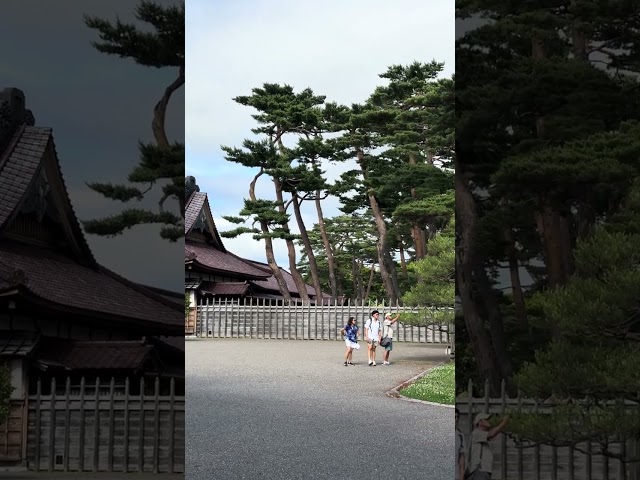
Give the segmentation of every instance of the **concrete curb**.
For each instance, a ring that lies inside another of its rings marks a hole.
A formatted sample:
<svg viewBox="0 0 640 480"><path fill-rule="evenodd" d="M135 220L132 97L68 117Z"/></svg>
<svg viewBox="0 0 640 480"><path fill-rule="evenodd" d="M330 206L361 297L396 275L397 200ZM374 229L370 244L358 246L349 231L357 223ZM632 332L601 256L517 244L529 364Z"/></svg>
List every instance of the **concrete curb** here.
<svg viewBox="0 0 640 480"><path fill-rule="evenodd" d="M449 408L455 408L455 405L449 405L432 402L410 398L402 395L398 392L403 389L414 383L433 370L439 367L448 363L450 363L447 361L438 364L420 373L408 380L404 382L392 389L385 392L387 396L405 401L414 403L418 403Z"/></svg>

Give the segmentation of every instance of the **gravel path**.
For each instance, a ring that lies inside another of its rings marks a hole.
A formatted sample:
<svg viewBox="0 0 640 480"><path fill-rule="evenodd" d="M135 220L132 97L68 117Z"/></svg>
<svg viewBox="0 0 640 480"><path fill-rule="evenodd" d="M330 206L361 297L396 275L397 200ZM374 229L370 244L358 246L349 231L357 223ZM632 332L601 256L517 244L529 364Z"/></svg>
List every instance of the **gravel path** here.
<svg viewBox="0 0 640 480"><path fill-rule="evenodd" d="M343 367L343 343L332 341L307 341L224 339L186 341L187 403L186 427L187 480L232 479L354 479L389 478L447 480L453 478L453 411L449 408L408 402L387 397L384 392L446 359L444 345L395 344L390 366L382 366L380 348L377 367L366 366L366 345L354 354L355 367Z"/></svg>

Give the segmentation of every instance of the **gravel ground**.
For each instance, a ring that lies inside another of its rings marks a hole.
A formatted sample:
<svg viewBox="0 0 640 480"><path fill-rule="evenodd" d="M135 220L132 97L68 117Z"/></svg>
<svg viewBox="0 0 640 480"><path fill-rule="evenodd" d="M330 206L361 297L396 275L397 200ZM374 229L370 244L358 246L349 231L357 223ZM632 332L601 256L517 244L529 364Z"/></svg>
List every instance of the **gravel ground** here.
<svg viewBox="0 0 640 480"><path fill-rule="evenodd" d="M354 354L355 366L344 367L342 358L344 343L332 341L307 341L224 339L186 341L187 403L186 426L187 480L232 479L354 479L389 478L447 480L453 478L454 422L452 409L404 401L387 397L384 392L447 358L444 346L397 343L391 355L392 366L381 366L382 356L379 348L377 368L366 366L366 345Z"/></svg>

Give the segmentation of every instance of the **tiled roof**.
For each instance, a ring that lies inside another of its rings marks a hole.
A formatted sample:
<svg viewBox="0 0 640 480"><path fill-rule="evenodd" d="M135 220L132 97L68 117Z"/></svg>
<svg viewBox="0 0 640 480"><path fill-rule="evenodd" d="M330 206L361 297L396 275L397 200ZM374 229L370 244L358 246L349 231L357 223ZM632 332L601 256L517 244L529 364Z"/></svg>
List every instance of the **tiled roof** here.
<svg viewBox="0 0 640 480"><path fill-rule="evenodd" d="M201 211L207 196L205 193L199 192L193 192L189 198L185 207L185 233L188 233L191 229L196 221Z"/></svg>
<svg viewBox="0 0 640 480"><path fill-rule="evenodd" d="M218 295L222 296L227 295L243 295L250 289L250 285L244 282L221 282L217 283L209 282L204 282L201 288L201 291L214 295Z"/></svg>
<svg viewBox="0 0 640 480"><path fill-rule="evenodd" d="M252 280L251 283L263 289L276 291L279 292L278 282L272 274L267 280ZM287 271L280 267L283 276L289 290L292 293L298 294L298 289L291 274ZM311 286L307 284L306 286L308 295L315 295L315 289ZM261 267L269 267L264 263L246 260L254 265Z"/></svg>
<svg viewBox="0 0 640 480"><path fill-rule="evenodd" d="M23 287L38 297L63 306L113 315L125 319L129 318L175 327L184 326L184 319L180 309L172 308L129 286L105 269L97 271L79 264L67 257L48 249L8 242L0 242L1 273L9 268L22 271L27 279ZM6 271L0 278L6 278Z"/></svg>
<svg viewBox="0 0 640 480"><path fill-rule="evenodd" d="M195 255L193 261L198 263L203 266L217 271L239 276L250 278L267 278L270 273L251 265L242 259L228 252L222 252L209 245L186 240L185 243L185 261L189 255Z"/></svg>
<svg viewBox="0 0 640 480"><path fill-rule="evenodd" d="M51 136L51 129L47 128L24 126L16 132L12 141L13 148L9 147L0 158L0 227L2 227L12 214L22 199L40 166L41 160Z"/></svg>
<svg viewBox="0 0 640 480"><path fill-rule="evenodd" d="M25 356L29 355L37 344L39 335L35 332L11 331L0 331L0 357L5 356Z"/></svg>
<svg viewBox="0 0 640 480"><path fill-rule="evenodd" d="M71 341L47 338L43 338L41 346L36 354L36 361L41 364L55 366L71 370L125 369L130 370L141 369L154 350L154 346L135 341Z"/></svg>
<svg viewBox="0 0 640 480"><path fill-rule="evenodd" d="M12 242L0 242L0 289L6 289L21 284L34 295L64 306L113 315L126 319L137 319L175 328L184 324L180 307L168 308L169 301L150 291L124 279L97 264L86 242L65 188L64 196L65 208L59 213L68 217L75 243L79 246L78 258L67 257L50 250L41 249ZM50 128L23 126L17 130L12 141L0 155L0 231L5 226L26 195L42 164L47 148L52 148L60 180L64 184ZM27 278L26 283L15 278L15 274L18 270Z"/></svg>

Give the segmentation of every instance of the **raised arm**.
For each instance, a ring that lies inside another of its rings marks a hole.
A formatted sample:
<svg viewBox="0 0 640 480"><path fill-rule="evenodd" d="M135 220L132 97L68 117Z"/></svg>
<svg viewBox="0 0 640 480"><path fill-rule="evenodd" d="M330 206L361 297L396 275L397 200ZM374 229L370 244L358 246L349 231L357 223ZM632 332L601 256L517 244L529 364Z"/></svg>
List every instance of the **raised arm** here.
<svg viewBox="0 0 640 480"><path fill-rule="evenodd" d="M489 431L487 435L488 439L492 439L502 432L506 427L508 423L509 419L509 416L505 416L500 422L497 426L490 430Z"/></svg>
<svg viewBox="0 0 640 480"><path fill-rule="evenodd" d="M399 317L400 317L400 313L397 313L395 317L396 318L394 318L390 320L390 324L392 324L398 321Z"/></svg>

